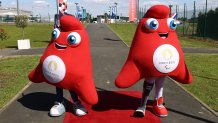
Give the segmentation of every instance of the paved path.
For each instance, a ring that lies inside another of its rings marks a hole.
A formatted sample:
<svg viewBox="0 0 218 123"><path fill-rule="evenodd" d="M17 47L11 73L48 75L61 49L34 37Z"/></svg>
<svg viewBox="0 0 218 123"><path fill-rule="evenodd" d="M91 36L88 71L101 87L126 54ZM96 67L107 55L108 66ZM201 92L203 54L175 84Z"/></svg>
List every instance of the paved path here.
<svg viewBox="0 0 218 123"><path fill-rule="evenodd" d="M119 90L114 85L114 80L121 68L125 61L128 54L129 49L106 25L102 24L90 24L87 28L90 37L91 43L91 48L93 63L93 67L95 83L98 89L111 90ZM62 122L64 116L57 118L50 118L48 115L49 108L52 106L54 98L54 88L44 83L45 84L33 84L26 90L8 107L0 114L0 123L12 123L16 122L25 123L58 123ZM165 102L169 110L169 117L162 119L163 123L216 123L218 119L206 109L197 101L178 86L173 82L171 80L167 79L164 90ZM28 53L23 50L17 52L13 51L5 51L0 52L0 56L20 55L24 55L41 54L43 51L43 49L36 49L32 50L28 50ZM140 82L128 90L142 90L142 82ZM65 94L67 100L69 99L69 95L67 91Z"/></svg>
<svg viewBox="0 0 218 123"><path fill-rule="evenodd" d="M45 48L35 48L31 49L24 50L8 49L0 49L0 58L3 57L24 55L40 55L44 52ZM218 54L218 48L183 48L184 53L188 53L203 54ZM94 43L98 45L96 46L92 43L91 42L91 46L95 47L99 47L101 45L103 44ZM121 41L120 39L118 40L112 40L109 38L107 38L103 39L108 41L111 40L112 42L115 41ZM110 44L112 43L108 43L107 47L109 44L112 45ZM115 45L114 47L116 47Z"/></svg>
<svg viewBox="0 0 218 123"><path fill-rule="evenodd" d="M0 49L0 58L3 57L25 55L40 55L44 52L45 48L34 48L25 50L7 49ZM185 53L189 53L204 54L204 53L207 54L218 54L218 48L183 48L183 50ZM104 47L104 45L107 46L119 47L119 45L114 45L113 41L114 42L119 42L122 40L117 37L119 39L103 38L101 39L106 42L102 43L101 41L101 43L94 41L91 42L91 47ZM93 32L94 35L97 32ZM90 34L92 33L90 30ZM92 36L91 37L92 39Z"/></svg>
<svg viewBox="0 0 218 123"><path fill-rule="evenodd" d="M43 53L45 49L43 48L38 48L36 49L32 49L22 50L8 49L4 49L0 50L0 57L10 56L25 55L39 55Z"/></svg>

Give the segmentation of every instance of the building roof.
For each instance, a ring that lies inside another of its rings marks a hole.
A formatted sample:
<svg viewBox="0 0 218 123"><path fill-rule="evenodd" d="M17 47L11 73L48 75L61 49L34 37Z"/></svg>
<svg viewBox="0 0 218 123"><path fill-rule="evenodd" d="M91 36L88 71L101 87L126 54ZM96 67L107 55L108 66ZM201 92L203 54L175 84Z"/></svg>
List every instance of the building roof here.
<svg viewBox="0 0 218 123"><path fill-rule="evenodd" d="M17 8L0 8L0 16L16 16L17 14ZM32 11L21 10L20 8L19 13L20 15L24 15L29 16L32 14Z"/></svg>
<svg viewBox="0 0 218 123"><path fill-rule="evenodd" d="M104 18L106 16L104 15L97 15L97 18Z"/></svg>

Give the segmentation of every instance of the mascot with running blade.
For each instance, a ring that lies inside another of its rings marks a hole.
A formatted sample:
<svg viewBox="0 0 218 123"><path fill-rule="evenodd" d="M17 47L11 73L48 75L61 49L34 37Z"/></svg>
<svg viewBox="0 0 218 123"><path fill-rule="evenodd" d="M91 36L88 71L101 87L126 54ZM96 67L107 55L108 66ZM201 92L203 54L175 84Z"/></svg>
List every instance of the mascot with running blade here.
<svg viewBox="0 0 218 123"><path fill-rule="evenodd" d="M163 90L164 80L167 76L174 80L179 82L183 84L190 84L192 81L192 76L187 67L184 61L184 55L182 50L175 30L179 22L174 19L177 14L173 14L170 18L169 16L170 10L167 6L163 5L155 5L150 8L146 13L139 23L130 49L128 57L124 65L115 81L116 86L120 88L127 88L132 86L138 82L139 80L144 79L143 89L142 94L141 103L134 113L136 116L143 117L145 116L146 106L149 94L155 84L155 95L153 105L153 111L157 116L162 117L167 117L168 113L167 109L163 105Z"/></svg>
<svg viewBox="0 0 218 123"><path fill-rule="evenodd" d="M98 98L96 90L93 79L92 70L92 64L90 50L90 46L89 41L88 34L82 24L78 19L71 15L64 15L60 17L60 26L52 31L52 37L51 41L45 51L40 60L40 62L36 68L29 74L29 79L33 82L38 83L45 82L52 85L56 86L56 90L57 94L56 104L51 108L50 113L51 116L60 116L66 111L64 105L62 104L63 100L63 89L69 90L75 105L75 109L76 109L74 113L79 116L82 116L88 113L78 98L89 104L95 104L98 102Z"/></svg>

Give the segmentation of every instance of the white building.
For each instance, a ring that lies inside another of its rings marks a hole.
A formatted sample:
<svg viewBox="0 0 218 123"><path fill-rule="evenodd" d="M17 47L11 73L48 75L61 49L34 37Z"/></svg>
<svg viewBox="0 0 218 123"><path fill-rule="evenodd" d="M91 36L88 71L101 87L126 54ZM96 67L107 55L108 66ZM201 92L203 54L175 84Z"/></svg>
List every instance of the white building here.
<svg viewBox="0 0 218 123"><path fill-rule="evenodd" d="M97 15L97 23L105 23L105 16L103 15Z"/></svg>
<svg viewBox="0 0 218 123"><path fill-rule="evenodd" d="M9 22L14 21L14 18L17 14L17 8L0 8L0 21L3 22ZM31 13L33 12L24 10L19 10L19 14L22 15L27 15L25 16L29 17L33 14Z"/></svg>

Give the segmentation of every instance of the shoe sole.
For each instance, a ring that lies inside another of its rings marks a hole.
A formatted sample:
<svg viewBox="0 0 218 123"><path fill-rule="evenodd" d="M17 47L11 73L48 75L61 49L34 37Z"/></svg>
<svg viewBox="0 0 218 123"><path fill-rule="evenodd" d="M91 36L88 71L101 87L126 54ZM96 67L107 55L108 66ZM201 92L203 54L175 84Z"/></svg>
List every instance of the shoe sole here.
<svg viewBox="0 0 218 123"><path fill-rule="evenodd" d="M58 115L51 115L49 112L49 116L52 117L59 117L63 115L64 114Z"/></svg>
<svg viewBox="0 0 218 123"><path fill-rule="evenodd" d="M164 118L168 116L168 114L164 115L161 115L157 114L154 110L153 113L157 116L161 118Z"/></svg>
<svg viewBox="0 0 218 123"><path fill-rule="evenodd" d="M145 112L144 112L140 110L136 110L134 113L134 116L137 117L144 117L145 116Z"/></svg>
<svg viewBox="0 0 218 123"><path fill-rule="evenodd" d="M164 118L168 116L168 114L166 115L156 115L162 118Z"/></svg>
<svg viewBox="0 0 218 123"><path fill-rule="evenodd" d="M79 114L74 113L76 114L74 115L81 117L87 115L87 113L81 115Z"/></svg>

